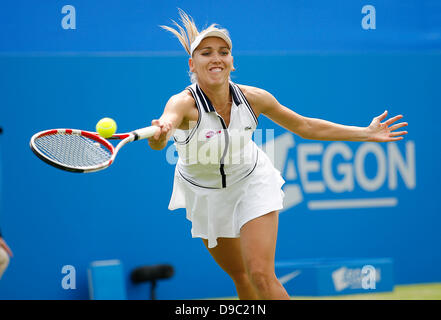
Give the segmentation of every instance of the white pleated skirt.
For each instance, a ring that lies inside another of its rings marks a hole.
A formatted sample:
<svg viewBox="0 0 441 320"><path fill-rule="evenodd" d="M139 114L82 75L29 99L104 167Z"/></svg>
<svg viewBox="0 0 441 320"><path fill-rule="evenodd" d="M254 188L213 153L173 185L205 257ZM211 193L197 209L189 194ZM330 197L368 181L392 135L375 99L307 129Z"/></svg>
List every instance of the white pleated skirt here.
<svg viewBox="0 0 441 320"><path fill-rule="evenodd" d="M273 165L267 155L259 148L258 162L255 169L249 176L234 184L222 189L207 189L192 185L183 179L176 169L174 177L173 191L168 209L173 210L180 208L186 208L186 218L192 222L191 234L193 238L199 237L208 240L208 247L213 249L217 244L217 238L223 237L228 238L240 238L240 230L244 224L256 218L276 210L281 210L283 206L283 199L284 195L282 187L285 182L280 173Z"/></svg>

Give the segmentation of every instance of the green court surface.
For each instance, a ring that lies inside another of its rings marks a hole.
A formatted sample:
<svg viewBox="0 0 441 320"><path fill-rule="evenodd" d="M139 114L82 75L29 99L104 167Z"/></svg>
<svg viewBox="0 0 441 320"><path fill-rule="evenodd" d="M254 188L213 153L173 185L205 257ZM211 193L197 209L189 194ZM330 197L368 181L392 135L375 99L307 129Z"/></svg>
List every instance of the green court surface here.
<svg viewBox="0 0 441 320"><path fill-rule="evenodd" d="M290 297L294 300L366 300L441 300L441 283L428 283L426 284L396 285L393 292L388 292L370 293L362 294L346 295L326 297Z"/></svg>
<svg viewBox="0 0 441 320"><path fill-rule="evenodd" d="M388 292L372 293L348 295L330 296L324 296L316 297L318 296L309 297L291 296L291 300L441 300L441 283L426 283L424 284L395 285L393 292ZM222 299L237 299L237 297L229 297L227 298L219 298Z"/></svg>

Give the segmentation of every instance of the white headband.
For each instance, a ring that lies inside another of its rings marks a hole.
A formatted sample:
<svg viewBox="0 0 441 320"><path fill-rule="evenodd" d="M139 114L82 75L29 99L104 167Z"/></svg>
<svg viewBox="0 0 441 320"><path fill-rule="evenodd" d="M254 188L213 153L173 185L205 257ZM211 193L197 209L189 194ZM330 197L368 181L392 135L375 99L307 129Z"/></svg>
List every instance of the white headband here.
<svg viewBox="0 0 441 320"><path fill-rule="evenodd" d="M228 35L227 35L223 32L219 30L210 30L212 31L203 32L196 37L196 38L191 45L190 51L190 55L192 56L194 51L199 45L202 41L204 39L208 37L217 37L223 39L228 45L231 51L232 49L232 44L231 40Z"/></svg>

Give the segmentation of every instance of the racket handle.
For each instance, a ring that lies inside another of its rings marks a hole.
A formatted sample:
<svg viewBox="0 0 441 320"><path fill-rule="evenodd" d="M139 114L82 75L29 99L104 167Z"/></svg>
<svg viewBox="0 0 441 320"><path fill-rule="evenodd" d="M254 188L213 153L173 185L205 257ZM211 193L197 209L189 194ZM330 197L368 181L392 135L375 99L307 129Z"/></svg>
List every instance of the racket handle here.
<svg viewBox="0 0 441 320"><path fill-rule="evenodd" d="M155 126L150 126L144 128L138 129L132 132L134 135L135 136L134 141L148 138L154 135L159 129L159 127Z"/></svg>

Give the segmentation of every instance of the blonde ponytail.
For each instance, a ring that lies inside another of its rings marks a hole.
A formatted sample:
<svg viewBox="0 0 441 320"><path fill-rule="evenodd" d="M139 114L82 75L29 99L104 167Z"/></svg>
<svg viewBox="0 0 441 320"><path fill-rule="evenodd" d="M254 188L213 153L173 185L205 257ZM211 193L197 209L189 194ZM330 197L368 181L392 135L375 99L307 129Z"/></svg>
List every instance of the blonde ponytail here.
<svg viewBox="0 0 441 320"><path fill-rule="evenodd" d="M173 28L166 26L161 25L160 27L174 34L178 39L182 45L189 55L191 55L190 51L191 43L195 40L199 33L192 17L188 16L182 9L178 9L179 11L180 19L184 27L184 28L177 23L172 19L173 24L177 27L179 31Z"/></svg>

